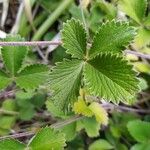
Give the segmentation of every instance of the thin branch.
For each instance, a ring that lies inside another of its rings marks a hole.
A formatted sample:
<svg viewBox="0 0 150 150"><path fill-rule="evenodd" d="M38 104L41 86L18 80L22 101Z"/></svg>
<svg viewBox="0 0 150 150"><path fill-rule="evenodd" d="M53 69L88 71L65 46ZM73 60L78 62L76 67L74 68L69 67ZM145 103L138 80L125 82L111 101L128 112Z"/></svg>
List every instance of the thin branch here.
<svg viewBox="0 0 150 150"><path fill-rule="evenodd" d="M102 104L102 108L103 107L107 110L111 109L112 110L118 110L132 112L141 113L146 114L150 114L150 110L146 109L138 109L124 106L116 105L109 103L105 104Z"/></svg>
<svg viewBox="0 0 150 150"><path fill-rule="evenodd" d="M76 121L80 120L84 118L84 116L74 116L64 121L61 121L53 124L49 127L56 129L63 127L66 125L70 124Z"/></svg>
<svg viewBox="0 0 150 150"><path fill-rule="evenodd" d="M150 55L141 53L136 51L126 50L125 49L125 53L128 54L132 54L139 57L146 59L150 59Z"/></svg>
<svg viewBox="0 0 150 150"><path fill-rule="evenodd" d="M61 41L53 42L55 41L51 42L53 41L29 41L19 42L21 41L15 42L16 41L12 42L0 42L0 46L41 46L56 45L61 45L62 44Z"/></svg>
<svg viewBox="0 0 150 150"><path fill-rule="evenodd" d="M16 42L0 42L0 46L42 46L57 45L61 45L62 43L62 41L27 41L23 42L17 41L19 42L14 41ZM141 53L141 52L134 51L128 50L123 51L126 53L124 54L132 54L139 57L146 59L150 59L150 55Z"/></svg>
<svg viewBox="0 0 150 150"><path fill-rule="evenodd" d="M11 111L3 109L0 109L0 114L12 115L13 116L19 115L19 113L15 111Z"/></svg>
<svg viewBox="0 0 150 150"><path fill-rule="evenodd" d="M0 137L0 140L3 140L9 138L18 138L25 137L32 136L36 133L32 131L30 131L28 132L18 133L16 134L4 136Z"/></svg>
<svg viewBox="0 0 150 150"><path fill-rule="evenodd" d="M68 119L63 121L57 122L51 125L50 127L56 129L63 127L66 125L67 125L74 122L83 118L83 116L74 116ZM27 132L19 133L16 134L4 136L0 137L0 140L3 140L9 138L16 138L27 137L32 136L37 133L35 132L37 131L31 131Z"/></svg>
<svg viewBox="0 0 150 150"><path fill-rule="evenodd" d="M5 91L0 93L0 100L8 98L11 98L15 96L15 94L16 90L12 90L10 91Z"/></svg>

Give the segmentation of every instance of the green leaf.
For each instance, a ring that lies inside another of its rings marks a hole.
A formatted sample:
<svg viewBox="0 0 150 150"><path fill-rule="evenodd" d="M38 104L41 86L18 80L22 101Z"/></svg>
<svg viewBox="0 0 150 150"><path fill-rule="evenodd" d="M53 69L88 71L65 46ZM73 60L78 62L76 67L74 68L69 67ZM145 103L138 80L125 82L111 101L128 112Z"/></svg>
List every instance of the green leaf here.
<svg viewBox="0 0 150 150"><path fill-rule="evenodd" d="M50 87L53 91L52 97L51 100L53 100L55 105L60 109L63 110L68 110L69 105L71 105L76 101L79 94L79 89L81 80L81 76L83 65L83 61L81 60L66 60L60 63L57 63L57 65L52 71L50 74L49 80L50 82Z"/></svg>
<svg viewBox="0 0 150 150"><path fill-rule="evenodd" d="M1 140L0 143L0 149L3 150L24 150L25 149L25 145L22 143L16 140L12 139L4 139L6 140Z"/></svg>
<svg viewBox="0 0 150 150"><path fill-rule="evenodd" d="M71 57L79 58L81 59L85 57L86 53L86 45L87 47L86 40L86 32L83 26L79 20L72 19L68 21L66 22L68 23L65 23L62 31L62 35L63 47L68 51L65 51L73 56Z"/></svg>
<svg viewBox="0 0 150 150"><path fill-rule="evenodd" d="M150 146L149 143L143 143L145 144L141 143L143 144L136 144L130 148L132 149L130 150L150 150Z"/></svg>
<svg viewBox="0 0 150 150"><path fill-rule="evenodd" d="M141 143L145 143L150 141L150 124L149 122L139 121L141 120L136 120L134 121L130 121L127 125L127 127L130 133L136 141Z"/></svg>
<svg viewBox="0 0 150 150"><path fill-rule="evenodd" d="M66 125L59 130L65 134L65 136L66 140L69 141L73 140L75 138L76 134L76 122Z"/></svg>
<svg viewBox="0 0 150 150"><path fill-rule="evenodd" d="M17 117L17 113L16 115L9 115L1 114L0 117L0 129L2 129L6 131L2 133L0 133L0 135L4 135L9 133L11 129L14 125ZM15 112L16 110L16 105L15 101L11 99L6 99L8 100L5 100L2 104L1 110L5 111L8 112L6 111Z"/></svg>
<svg viewBox="0 0 150 150"><path fill-rule="evenodd" d="M98 139L100 140L97 140L90 145L89 150L108 150L113 149L113 146L109 143L107 143L109 142L103 139Z"/></svg>
<svg viewBox="0 0 150 150"><path fill-rule="evenodd" d="M46 107L48 111L53 115L51 116L58 117L64 119L68 116L67 115L55 105L54 105L53 101L49 100L47 100L46 103Z"/></svg>
<svg viewBox="0 0 150 150"><path fill-rule="evenodd" d="M33 89L37 88L37 87L45 82L48 76L48 69L46 65L38 64L34 64L36 65L31 65L26 67L22 70L21 71L16 78L16 82L18 86L24 89Z"/></svg>
<svg viewBox="0 0 150 150"><path fill-rule="evenodd" d="M129 26L127 23L123 22L115 22L114 20L109 22L109 21L102 25L96 34L93 41L91 49L89 51L89 57L92 58L101 53L105 53L109 52L114 53L118 53L122 52L125 48L133 39L135 34L135 30L134 28Z"/></svg>
<svg viewBox="0 0 150 150"><path fill-rule="evenodd" d="M4 62L7 69L11 74L13 76L17 74L17 73L20 69L22 65L22 63L24 59L27 54L28 48L27 46L4 46L1 51L2 51L2 57ZM12 36L7 36L5 40L6 42L17 41L23 41L23 39L18 35L14 36L14 35Z"/></svg>
<svg viewBox="0 0 150 150"><path fill-rule="evenodd" d="M65 142L64 134L60 132L55 131L52 129L48 127L46 127L44 128L35 135L35 138L34 136L32 140L31 138L31 141L28 147L32 149L33 150L50 150L50 149L54 150L58 150L63 149L64 146L66 145Z"/></svg>
<svg viewBox="0 0 150 150"><path fill-rule="evenodd" d="M135 72L132 70L132 66L128 65L127 61L123 60L122 57L117 56L109 54L105 55L104 53L104 55L100 55L86 63L85 68L84 74L86 87L90 92L91 94L99 96L105 99L106 100L110 100L115 103L118 103L119 101L126 102L126 104L129 99L129 98L133 97L138 90L138 81L135 76Z"/></svg>
<svg viewBox="0 0 150 150"><path fill-rule="evenodd" d="M7 75L6 73L1 70L0 71L0 89L2 89L8 86L11 81L11 80Z"/></svg>
<svg viewBox="0 0 150 150"><path fill-rule="evenodd" d="M106 15L107 19L112 19L116 17L117 15L117 10L115 6L113 4L106 1L100 1L99 0L98 5L105 14L106 12L107 17Z"/></svg>
<svg viewBox="0 0 150 150"><path fill-rule="evenodd" d="M82 120L78 121L77 122L77 131L79 131L83 129L85 129L86 132L89 137L95 137L99 136L100 124L101 123L98 123L94 117L90 118L83 118Z"/></svg>
<svg viewBox="0 0 150 150"><path fill-rule="evenodd" d="M124 11L127 15L133 19L138 23L142 23L143 18L144 19L146 11L147 5L147 0L120 0L119 3L120 9Z"/></svg>

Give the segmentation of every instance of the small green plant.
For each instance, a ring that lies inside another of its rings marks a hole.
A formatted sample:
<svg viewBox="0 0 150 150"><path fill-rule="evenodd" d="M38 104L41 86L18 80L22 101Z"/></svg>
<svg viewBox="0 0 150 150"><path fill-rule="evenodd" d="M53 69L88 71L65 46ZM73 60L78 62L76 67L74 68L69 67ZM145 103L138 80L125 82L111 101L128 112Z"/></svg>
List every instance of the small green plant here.
<svg viewBox="0 0 150 150"><path fill-rule="evenodd" d="M138 80L132 66L124 57L123 51L132 41L136 33L134 28L125 22L108 21L101 26L97 31L92 41L88 39L86 31L83 25L79 20L71 19L64 24L62 32L62 40L63 46L66 50L66 53L71 54L71 59L66 59L61 62L57 63L55 67L51 69L49 75L47 75L47 66L43 65L31 65L26 67L22 67L23 60L27 53L27 47L9 47L7 46L2 48L2 56L6 69L1 70L0 79L1 80L0 84L1 88L6 87L9 83L13 81L20 87L25 90L36 89L40 84L48 82L48 89L50 89L51 95L46 103L48 110L57 117L65 119L76 114L84 116L84 118L69 126L60 129L60 132L54 130L49 127L42 129L26 146L12 139L0 141L0 148L7 147L10 149L8 143L12 143L15 149L24 149L27 147L30 149L37 150L62 149L65 145L65 139L61 132L66 133L66 137L68 141L75 136L75 131L79 131L84 128L89 136L93 137L97 136L100 128L100 124L108 125L108 116L106 110L99 104L100 100L95 102L94 97L99 97L109 102L110 101L116 104L120 102L126 103L128 104L134 98L136 93L139 89L138 84ZM18 41L18 38L7 37L6 41ZM98 143L103 142L109 149L113 148L105 141L99 141ZM67 137L68 128L69 129L71 136Z"/></svg>
<svg viewBox="0 0 150 150"><path fill-rule="evenodd" d="M80 87L86 90L85 91L91 95L100 97L108 101L111 101L115 103L119 103L121 101L125 103L128 103L130 99L134 97L136 92L138 91L138 81L136 75L131 66L125 59L122 52L129 43L133 40L135 33L135 29L124 22L117 22L113 21L107 22L101 26L95 35L92 42L91 46L89 48L86 31L80 21L72 19L65 23L62 32L62 36L63 46L66 50L66 52L72 56L72 60L64 60L63 62L57 63L50 74L49 79L50 84L49 87L54 91L51 99L60 109L64 110L68 110L74 103L78 99Z"/></svg>
<svg viewBox="0 0 150 150"><path fill-rule="evenodd" d="M5 69L4 67L1 71L0 69L0 89L2 89L6 87L12 83L13 82L14 82L21 88L27 90L35 89L36 88L45 81L46 81L48 68L44 65L43 64L39 64L23 65L23 62L28 52L28 47L24 46L6 46L1 49L2 57L4 63ZM23 39L19 36L7 36L5 40L6 42L9 41L9 42L14 41L23 41Z"/></svg>
<svg viewBox="0 0 150 150"><path fill-rule="evenodd" d="M131 149L132 150L149 150L150 148L150 123L148 122L143 121L139 120L134 120L136 121L130 121L127 126L128 130L133 138L134 138L137 143L138 141L138 143L134 145Z"/></svg>

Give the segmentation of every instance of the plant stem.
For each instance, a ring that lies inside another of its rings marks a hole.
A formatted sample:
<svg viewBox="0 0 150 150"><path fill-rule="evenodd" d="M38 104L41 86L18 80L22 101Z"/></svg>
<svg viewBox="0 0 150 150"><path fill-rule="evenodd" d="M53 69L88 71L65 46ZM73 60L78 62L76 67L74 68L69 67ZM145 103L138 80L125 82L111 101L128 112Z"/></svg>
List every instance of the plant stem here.
<svg viewBox="0 0 150 150"><path fill-rule="evenodd" d="M66 125L67 125L81 119L85 117L82 116L74 116L66 120L58 122L55 123L50 126L51 128L58 129L65 126ZM8 138L18 138L32 136L37 133L35 132L37 131L31 131L27 132L19 133L16 134L4 136L0 137L0 140Z"/></svg>
<svg viewBox="0 0 150 150"><path fill-rule="evenodd" d="M130 54L132 54L142 58L149 59L150 59L150 55L144 54L136 51L126 50L125 53Z"/></svg>
<svg viewBox="0 0 150 150"><path fill-rule="evenodd" d="M82 4L82 0L79 0L81 13L83 22L86 30L87 32L88 37L89 37L89 33L88 28L87 26L85 17L83 8Z"/></svg>
<svg viewBox="0 0 150 150"><path fill-rule="evenodd" d="M48 18L38 30L33 37L32 40L39 40L50 27L57 19L62 13L73 1L74 0L63 0L62 2L58 7Z"/></svg>
<svg viewBox="0 0 150 150"><path fill-rule="evenodd" d="M0 42L0 46L41 46L56 45L61 45L61 41L54 42L52 41L26 41L24 42Z"/></svg>
<svg viewBox="0 0 150 150"><path fill-rule="evenodd" d="M58 129L65 126L66 125L70 124L76 121L80 120L84 118L84 116L74 116L66 120L58 122L55 123L50 126L51 128Z"/></svg>
<svg viewBox="0 0 150 150"><path fill-rule="evenodd" d="M18 112L12 111L1 109L0 110L0 114L3 114L15 116L19 114Z"/></svg>

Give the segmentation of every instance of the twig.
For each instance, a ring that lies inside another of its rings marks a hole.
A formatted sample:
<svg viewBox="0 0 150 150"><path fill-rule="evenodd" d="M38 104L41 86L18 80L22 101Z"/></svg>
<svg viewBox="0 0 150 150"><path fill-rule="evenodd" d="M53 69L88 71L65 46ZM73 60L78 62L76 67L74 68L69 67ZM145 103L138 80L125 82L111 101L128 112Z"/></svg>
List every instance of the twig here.
<svg viewBox="0 0 150 150"><path fill-rule="evenodd" d="M136 51L126 50L125 49L125 53L128 54L132 54L145 59L150 59L150 55L141 53Z"/></svg>
<svg viewBox="0 0 150 150"><path fill-rule="evenodd" d="M30 131L28 132L18 133L16 134L4 136L0 137L0 140L3 140L9 138L18 138L25 137L32 136L36 133L32 131Z"/></svg>
<svg viewBox="0 0 150 150"><path fill-rule="evenodd" d="M13 91L5 91L0 93L0 100L8 98L14 97L15 95L16 90L11 90Z"/></svg>
<svg viewBox="0 0 150 150"><path fill-rule="evenodd" d="M61 45L62 43L62 41L27 41L23 42L17 41L19 42L13 41L15 42L0 42L0 46L42 46L57 45ZM124 54L132 54L139 57L146 59L150 59L150 55L141 53L141 52L134 51L128 50L123 51L126 53Z"/></svg>
<svg viewBox="0 0 150 150"><path fill-rule="evenodd" d="M0 114L12 115L13 116L19 115L19 113L15 111L11 111L2 109L0 109Z"/></svg>
<svg viewBox="0 0 150 150"><path fill-rule="evenodd" d="M69 124L74 122L83 118L83 116L74 116L66 120L55 123L50 126L52 128L57 129ZM3 140L9 138L18 138L32 136L37 133L35 132L37 131L30 131L28 132L18 133L16 134L4 136L0 137L0 140Z"/></svg>
<svg viewBox="0 0 150 150"><path fill-rule="evenodd" d="M29 41L19 42L21 41L15 42L16 41L12 42L0 42L0 46L41 46L56 45L61 45L62 44L61 41L54 42L50 41Z"/></svg>
<svg viewBox="0 0 150 150"><path fill-rule="evenodd" d="M126 111L140 113L146 114L150 114L150 110L142 109L138 109L124 106L116 105L109 103L105 104L102 104L102 108L103 107L107 110L111 109L112 110L117 109L122 111Z"/></svg>
<svg viewBox="0 0 150 150"><path fill-rule="evenodd" d="M66 125L67 125L76 121L80 120L84 118L84 116L74 116L74 117L67 119L68 120L58 122L51 125L50 127L56 129L63 127Z"/></svg>

